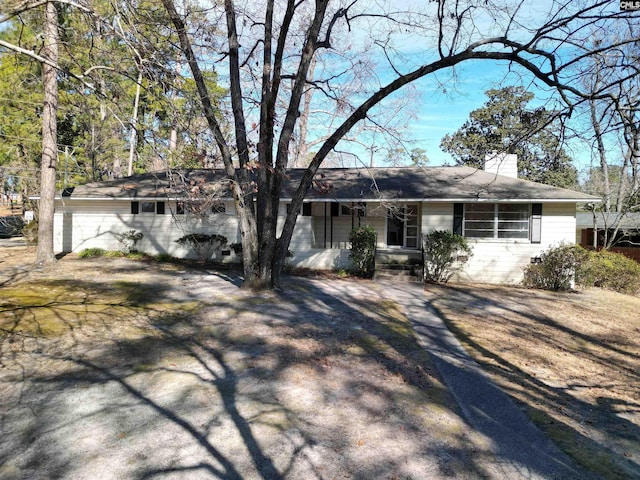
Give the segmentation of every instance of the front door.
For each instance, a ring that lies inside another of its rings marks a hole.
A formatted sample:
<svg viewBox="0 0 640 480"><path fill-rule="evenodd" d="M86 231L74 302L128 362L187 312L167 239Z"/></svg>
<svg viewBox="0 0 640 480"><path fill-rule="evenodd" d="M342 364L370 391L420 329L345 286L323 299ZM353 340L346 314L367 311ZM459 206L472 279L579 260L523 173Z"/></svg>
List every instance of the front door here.
<svg viewBox="0 0 640 480"><path fill-rule="evenodd" d="M387 246L403 247L410 248L418 248L419 244L419 217L418 204L407 204L389 209L387 217Z"/></svg>

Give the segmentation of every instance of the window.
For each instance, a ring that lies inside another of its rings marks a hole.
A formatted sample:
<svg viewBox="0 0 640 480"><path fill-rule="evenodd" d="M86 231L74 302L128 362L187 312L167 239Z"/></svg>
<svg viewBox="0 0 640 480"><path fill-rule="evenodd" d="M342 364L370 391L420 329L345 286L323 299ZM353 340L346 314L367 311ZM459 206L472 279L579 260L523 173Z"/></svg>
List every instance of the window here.
<svg viewBox="0 0 640 480"><path fill-rule="evenodd" d="M155 202L141 202L140 207L141 214L142 213L155 213Z"/></svg>
<svg viewBox="0 0 640 480"><path fill-rule="evenodd" d="M131 204L131 214L150 213L162 215L165 214L165 202L159 201L160 202L150 201L142 201L144 202L133 201Z"/></svg>
<svg viewBox="0 0 640 480"><path fill-rule="evenodd" d="M306 202L302 204L302 216L312 216L312 214L311 203ZM291 203L287 203L286 206L286 210L287 216L291 211ZM298 212L299 216L300 212Z"/></svg>
<svg viewBox="0 0 640 480"><path fill-rule="evenodd" d="M531 208L529 204L464 204L463 231L463 235L468 238L516 239L529 239L530 221Z"/></svg>
<svg viewBox="0 0 640 480"><path fill-rule="evenodd" d="M352 204L344 203L340 203L340 216L347 216L366 217L366 204L362 202L357 203L350 203Z"/></svg>

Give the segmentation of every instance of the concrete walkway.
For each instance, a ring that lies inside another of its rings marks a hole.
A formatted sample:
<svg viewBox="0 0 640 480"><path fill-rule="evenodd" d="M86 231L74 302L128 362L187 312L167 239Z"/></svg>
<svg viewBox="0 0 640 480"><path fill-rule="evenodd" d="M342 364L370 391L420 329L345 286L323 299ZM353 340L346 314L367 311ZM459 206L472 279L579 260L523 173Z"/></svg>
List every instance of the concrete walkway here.
<svg viewBox="0 0 640 480"><path fill-rule="evenodd" d="M492 383L476 362L472 360L426 299L421 284L396 284L389 282L378 282L383 288L387 297L394 298L403 306L405 313L412 323L422 345L431 354L442 377L461 409L468 423L491 440L497 461L496 478L521 479L584 479L595 478L580 469L552 442L537 428L509 397Z"/></svg>

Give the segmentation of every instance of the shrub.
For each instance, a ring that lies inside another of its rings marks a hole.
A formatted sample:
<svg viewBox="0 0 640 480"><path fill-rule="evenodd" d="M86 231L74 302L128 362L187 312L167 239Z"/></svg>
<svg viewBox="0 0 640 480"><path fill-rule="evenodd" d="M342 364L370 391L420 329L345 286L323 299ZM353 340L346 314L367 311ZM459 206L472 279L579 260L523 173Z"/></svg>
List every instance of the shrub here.
<svg viewBox="0 0 640 480"><path fill-rule="evenodd" d="M152 260L158 263L171 263L176 261L177 260L168 253L163 253L156 255L155 255Z"/></svg>
<svg viewBox="0 0 640 480"><path fill-rule="evenodd" d="M442 230L436 230L428 234L423 235L423 243L425 263L424 266L424 280L439 283L446 283L456 271L460 270L464 264L472 254L472 248L468 245L467 240L463 237L450 231Z"/></svg>
<svg viewBox="0 0 640 480"><path fill-rule="evenodd" d="M632 294L636 294L640 289L640 264L622 254L603 250L598 252L588 252L588 258L582 264L577 273L577 281L582 285L599 287L623 293Z"/></svg>
<svg viewBox="0 0 640 480"><path fill-rule="evenodd" d="M361 226L351 230L349 238L351 245L351 251L349 256L354 266L354 274L364 278L372 278L375 270L375 260L376 232L374 228L370 226Z"/></svg>
<svg viewBox="0 0 640 480"><path fill-rule="evenodd" d="M128 254L135 250L136 243L144 237L143 233L132 229L123 233L115 235L117 240L121 246L121 250L124 254Z"/></svg>
<svg viewBox="0 0 640 480"><path fill-rule="evenodd" d="M104 256L108 253L105 249L99 248L88 248L83 250L77 255L81 258L87 258L100 257Z"/></svg>
<svg viewBox="0 0 640 480"><path fill-rule="evenodd" d="M569 290L573 288L576 283L580 283L582 263L586 261L589 253L581 247L576 245L572 245L560 244L559 246L550 248L541 254L541 263L529 265L525 268L523 284L528 287L539 288L556 291Z"/></svg>
<svg viewBox="0 0 640 480"><path fill-rule="evenodd" d="M145 253L144 252L132 251L132 252L125 254L124 254L127 259L134 260L147 260L151 257Z"/></svg>
<svg viewBox="0 0 640 480"><path fill-rule="evenodd" d="M192 249L200 261L204 263L212 258L216 251L227 245L227 238L221 235L213 234L192 233L184 236L175 241L182 246L188 247Z"/></svg>
<svg viewBox="0 0 640 480"><path fill-rule="evenodd" d="M285 256L283 268L285 272L293 272L294 268L294 267L291 266L291 258L293 258L294 254L294 252L290 250L287 250L287 252Z"/></svg>

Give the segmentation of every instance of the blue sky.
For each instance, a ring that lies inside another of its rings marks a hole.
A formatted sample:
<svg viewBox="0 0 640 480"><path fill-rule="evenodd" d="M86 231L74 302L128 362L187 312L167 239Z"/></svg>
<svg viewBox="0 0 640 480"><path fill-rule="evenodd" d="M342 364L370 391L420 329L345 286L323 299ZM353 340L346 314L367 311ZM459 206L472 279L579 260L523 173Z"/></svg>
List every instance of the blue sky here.
<svg viewBox="0 0 640 480"><path fill-rule="evenodd" d="M487 102L486 90L511 85L523 85L538 96L530 104L531 106L542 105L549 97L549 93L537 88L534 84L522 82L531 79L513 72L509 74L506 64L485 60L469 62L455 68L456 77L455 81L450 79L451 71L445 71L438 74L436 78L428 77L417 82L415 86L418 91L418 104L414 107L417 111L415 120L410 121L407 134L413 141L409 144L426 150L430 166L454 163L452 157L440 149L441 139L447 134L453 134L469 118L470 112L483 106Z"/></svg>
<svg viewBox="0 0 640 480"><path fill-rule="evenodd" d="M413 140L412 145L426 150L430 165L434 166L454 163L452 157L440 149L441 139L447 134L452 134L461 127L469 117L471 111L482 107L488 99L484 92L489 89L515 85L522 85L536 96L530 103L530 107L546 105L549 109L554 107L552 90L541 88L534 83L531 74L513 71L509 72L506 64L485 60L469 62L456 68L456 81L447 82L450 72L439 74L440 85L430 77L417 83L419 98L417 118L410 122L408 134ZM567 147L568 152L580 172L590 165L590 150L583 145L575 142ZM442 83L444 83L447 92L443 92Z"/></svg>
<svg viewBox="0 0 640 480"><path fill-rule="evenodd" d="M471 111L481 107L487 100L485 91L496 86L498 66L489 61L484 64L478 62L457 68L458 78L456 84L450 83L446 87L446 93L431 81L427 80L418 84L421 101L417 121L411 124L411 135L416 141L417 146L426 150L431 165L439 165L452 162L451 156L439 149L440 141L447 134L451 134L458 130L469 117Z"/></svg>

